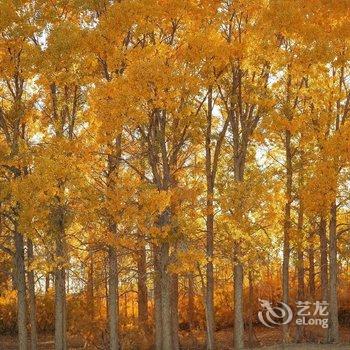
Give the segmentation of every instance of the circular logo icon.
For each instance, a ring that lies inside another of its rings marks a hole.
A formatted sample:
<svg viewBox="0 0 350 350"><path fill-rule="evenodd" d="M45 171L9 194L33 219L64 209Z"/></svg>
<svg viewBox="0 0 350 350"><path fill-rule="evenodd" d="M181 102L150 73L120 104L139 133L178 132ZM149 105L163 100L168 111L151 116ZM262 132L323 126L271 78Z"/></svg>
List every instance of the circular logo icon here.
<svg viewBox="0 0 350 350"><path fill-rule="evenodd" d="M271 328L277 325L286 324L290 323L293 317L293 313L289 305L282 302L278 303L282 306L272 306L268 300L259 299L260 304L263 309L258 313L258 317L261 323L267 327Z"/></svg>

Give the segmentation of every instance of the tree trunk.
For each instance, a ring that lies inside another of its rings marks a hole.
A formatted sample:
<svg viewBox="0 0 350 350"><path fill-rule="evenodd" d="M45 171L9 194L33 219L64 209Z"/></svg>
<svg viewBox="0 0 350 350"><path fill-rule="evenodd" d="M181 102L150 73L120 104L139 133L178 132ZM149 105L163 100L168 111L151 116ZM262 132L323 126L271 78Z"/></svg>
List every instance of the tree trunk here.
<svg viewBox="0 0 350 350"><path fill-rule="evenodd" d="M328 301L328 256L327 258L328 251L328 247L326 227L326 220L322 214L320 221L319 227L320 249L320 269L321 291L321 297L323 301ZM324 335L324 341L328 341L328 331L325 330Z"/></svg>
<svg viewBox="0 0 350 350"><path fill-rule="evenodd" d="M233 338L234 348L238 350L244 348L244 329L243 306L243 290L244 284L243 265L240 259L241 252L240 247L240 242L235 240L233 248L233 259L234 267L233 271L234 277L234 321ZM235 180L238 184L243 182L244 166L245 166L244 159L245 149L242 154L235 159ZM242 208L239 207L240 215L243 216Z"/></svg>
<svg viewBox="0 0 350 350"><path fill-rule="evenodd" d="M179 316L178 312L179 290L179 286L178 275L174 273L171 277L171 297L172 319L172 326L173 346L173 350L179 350Z"/></svg>
<svg viewBox="0 0 350 350"><path fill-rule="evenodd" d="M322 300L327 301L328 299L328 264L327 253L328 251L327 244L326 221L323 215L321 217L319 229L320 245L320 251L321 249L320 256L320 268L321 290L321 294Z"/></svg>
<svg viewBox="0 0 350 350"><path fill-rule="evenodd" d="M108 316L109 330L110 350L119 350L119 343L118 320L118 281L117 260L116 248L109 246L108 251L108 261L109 265L108 278Z"/></svg>
<svg viewBox="0 0 350 350"><path fill-rule="evenodd" d="M206 267L206 292L205 296L206 310L206 336L207 350L214 350L215 346L214 333L215 329L214 306L214 273L213 264L214 242L214 224L213 207L212 194L208 193L207 206L208 210L206 227L207 235L207 259L208 259Z"/></svg>
<svg viewBox="0 0 350 350"><path fill-rule="evenodd" d="M91 248L89 248L88 255L89 253L88 264L87 280L86 293L86 303L89 314L89 316L93 321L94 319L95 314L94 299L94 265L93 252Z"/></svg>
<svg viewBox="0 0 350 350"><path fill-rule="evenodd" d="M174 350L174 342L176 342L178 338L173 333L173 319L171 291L172 286L171 276L168 270L169 256L169 243L164 242L154 249L154 257L155 275L154 280L155 322L155 344L156 350ZM168 216L166 212L164 212L161 217L160 221L164 220L164 216ZM175 344L176 348L179 346Z"/></svg>
<svg viewBox="0 0 350 350"><path fill-rule="evenodd" d="M66 282L66 294L68 294L69 296L70 290L70 277L69 270L66 270L65 278Z"/></svg>
<svg viewBox="0 0 350 350"><path fill-rule="evenodd" d="M193 273L190 273L188 277L188 305L187 314L189 327L190 331L192 331L194 326L195 311L194 296L194 278Z"/></svg>
<svg viewBox="0 0 350 350"><path fill-rule="evenodd" d="M160 246L160 256L161 278L161 294L162 316L162 350L173 350L172 324L171 299L171 294L170 290L171 286L171 280L170 275L168 271L169 253L169 242L163 242Z"/></svg>
<svg viewBox="0 0 350 350"><path fill-rule="evenodd" d="M338 310L338 298L337 294L338 284L338 275L337 252L337 232L336 228L337 222L337 209L335 201L332 205L330 213L329 236L330 243L329 244L329 316L328 341L332 343L339 343L339 333Z"/></svg>
<svg viewBox="0 0 350 350"><path fill-rule="evenodd" d="M153 250L154 254L154 308L155 330L155 346L156 350L162 350L162 342L163 344L162 335L162 311L161 288L161 276L160 255L159 248L155 245Z"/></svg>
<svg viewBox="0 0 350 350"><path fill-rule="evenodd" d="M55 350L67 350L66 329L66 302L65 269L62 265L63 261L58 261L58 265L55 269ZM64 233L58 232L56 240L56 255L58 259L63 260L65 256L64 239Z"/></svg>
<svg viewBox="0 0 350 350"><path fill-rule="evenodd" d="M304 269L304 264L303 243L304 239L303 232L303 220L304 222L303 214L303 204L300 198L299 200L300 204L299 203L298 222L297 226L298 230L297 255L297 278L298 284L297 297L299 301L304 301L305 295ZM303 325L297 325L296 334L296 342L301 342L303 337Z"/></svg>
<svg viewBox="0 0 350 350"><path fill-rule="evenodd" d="M118 283L118 269L117 252L115 246L108 246L108 303L108 316L109 340L110 350L119 350L119 306ZM115 178L118 174L120 160L122 153L122 134L120 133L108 146L110 152L107 158L107 189L114 189L116 178ZM108 225L108 229L113 236L116 236L116 225L112 218L109 216ZM107 74L105 80L109 80Z"/></svg>
<svg viewBox="0 0 350 350"><path fill-rule="evenodd" d="M45 293L47 294L49 290L50 286L50 275L48 272L45 276Z"/></svg>
<svg viewBox="0 0 350 350"><path fill-rule="evenodd" d="M244 345L244 331L243 308L243 265L239 260L235 258L234 261L234 329L233 333L234 337L234 349L237 350L243 349ZM236 245L234 255L235 257L239 256L237 247Z"/></svg>
<svg viewBox="0 0 350 350"><path fill-rule="evenodd" d="M17 300L17 314L18 336L18 350L27 350L27 339L26 316L26 287L25 274L24 251L24 247L23 236L18 232L16 227L14 232L15 252L15 262L16 278Z"/></svg>
<svg viewBox="0 0 350 350"><path fill-rule="evenodd" d="M213 267L214 247L214 210L213 206L214 194L214 175L212 163L212 151L211 147L212 131L212 118L213 102L212 90L211 86L208 90L208 103L207 122L205 140L206 162L206 184L207 188L206 209L206 253L207 257L206 272L206 291L205 295L206 321L206 344L207 350L214 350L215 346L214 331L215 333L214 288L214 271Z"/></svg>
<svg viewBox="0 0 350 350"><path fill-rule="evenodd" d="M312 300L313 301L314 301L316 297L315 296L316 287L315 286L315 267L314 248L312 244L312 243L311 243L308 249L309 267L309 277L308 284L309 294ZM310 235L310 240L311 242L314 240L312 240L314 233L313 231Z"/></svg>
<svg viewBox="0 0 350 350"><path fill-rule="evenodd" d="M286 129L285 136L286 165L286 199L284 219L284 228L283 251L282 281L282 300L285 304L289 304L289 276L290 254L290 240L291 218L292 191L292 163L291 140L291 132ZM289 328L289 324L283 324L283 339L284 343L288 343L290 341Z"/></svg>
<svg viewBox="0 0 350 350"><path fill-rule="evenodd" d="M253 279L251 270L250 269L248 274L249 288L249 319L248 338L248 344L249 348L253 347L253 335L254 337L253 330L253 320L254 314L253 316L254 308L254 294Z"/></svg>
<svg viewBox="0 0 350 350"><path fill-rule="evenodd" d="M137 277L138 295L138 324L139 330L147 334L148 309L148 301L147 278L147 271L146 250L143 244L139 251L139 255L137 261L137 265L138 273Z"/></svg>
<svg viewBox="0 0 350 350"><path fill-rule="evenodd" d="M128 317L128 299L126 291L124 294L124 315L126 321Z"/></svg>
<svg viewBox="0 0 350 350"><path fill-rule="evenodd" d="M36 307L35 286L35 282L34 273L32 269L27 272L28 283L29 301L29 314L30 322L31 344L31 350L37 350L38 344L37 324L36 317ZM27 246L28 262L30 263L34 260L33 243L29 238L27 242Z"/></svg>

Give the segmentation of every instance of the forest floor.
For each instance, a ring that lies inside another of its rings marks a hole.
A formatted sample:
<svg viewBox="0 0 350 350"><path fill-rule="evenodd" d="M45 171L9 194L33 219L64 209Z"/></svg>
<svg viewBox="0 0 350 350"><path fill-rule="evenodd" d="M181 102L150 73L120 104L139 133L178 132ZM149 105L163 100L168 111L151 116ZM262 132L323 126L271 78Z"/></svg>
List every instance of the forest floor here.
<svg viewBox="0 0 350 350"><path fill-rule="evenodd" d="M286 349L301 350L350 350L350 327L340 327L341 344L322 344L322 340L324 336L324 330L319 327L308 326L305 330L303 343L293 344L286 345L282 344L282 329L280 328L269 329L265 327L255 327L254 332L255 338L252 347L248 347L248 339L245 339L247 349L262 350L282 350ZM204 349L204 342L205 338L203 333L190 335L187 333L182 338L182 349L187 350L200 350ZM232 329L227 329L216 332L217 350L232 350L234 349L232 345L233 341ZM291 329L291 335L295 334L295 330Z"/></svg>
<svg viewBox="0 0 350 350"><path fill-rule="evenodd" d="M340 331L341 335L341 344L333 345L322 344L322 329L309 327L305 332L305 338L309 342L285 345L281 344L282 334L280 328L270 329L259 327L255 327L255 341L251 348L247 346L247 349L258 350L333 350L350 350L350 327L341 327ZM183 332L180 336L182 350L200 350L204 349L204 336L203 332L192 332L191 334L187 332ZM216 332L217 350L233 350L232 341L232 329L227 329ZM0 336L0 350L17 350L16 338L11 336ZM54 350L54 346L52 336L47 335L39 337L39 350ZM73 337L69 339L69 350L84 350L82 340ZM150 346L149 350L153 349Z"/></svg>

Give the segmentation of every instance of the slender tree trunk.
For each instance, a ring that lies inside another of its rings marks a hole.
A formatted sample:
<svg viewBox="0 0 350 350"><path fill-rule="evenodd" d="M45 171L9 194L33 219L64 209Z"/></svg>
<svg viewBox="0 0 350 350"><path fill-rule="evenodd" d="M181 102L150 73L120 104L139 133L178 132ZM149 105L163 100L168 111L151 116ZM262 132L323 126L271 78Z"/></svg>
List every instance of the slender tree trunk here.
<svg viewBox="0 0 350 350"><path fill-rule="evenodd" d="M254 292L253 279L251 270L250 269L248 274L249 290L249 318L248 337L248 344L249 348L253 347L253 335L254 337L253 330L253 325L254 301Z"/></svg>
<svg viewBox="0 0 350 350"><path fill-rule="evenodd" d="M143 244L139 251L139 255L137 261L137 265L138 273L137 277L138 295L138 324L139 330L147 334L148 309L148 296L147 283L146 254L146 250Z"/></svg>
<svg viewBox="0 0 350 350"><path fill-rule="evenodd" d="M118 269L117 252L115 247L110 245L108 248L108 294L107 298L108 312L109 343L110 350L119 350L119 305L118 282ZM122 134L120 133L112 142L108 143L108 147L109 153L107 159L107 189L114 189L116 178L117 180L121 154L122 156ZM109 216L108 223L108 230L115 238L117 234L117 226L113 219ZM109 77L107 73L105 78L109 81Z"/></svg>
<svg viewBox="0 0 350 350"><path fill-rule="evenodd" d="M322 300L327 301L328 299L328 261L327 254L328 254L326 226L326 221L323 215L321 217L319 229L320 245L320 264L321 264L320 268L321 290L321 294Z"/></svg>
<svg viewBox="0 0 350 350"><path fill-rule="evenodd" d="M24 247L23 236L17 230L15 227L14 237L15 247L15 266L16 278L17 300L17 314L18 336L18 350L27 350L27 345L26 310L27 307L26 302L26 289L25 274L24 251Z"/></svg>
<svg viewBox="0 0 350 350"><path fill-rule="evenodd" d="M299 200L300 202L298 216L298 225L297 223L298 231L297 254L297 276L298 284L297 297L299 301L304 301L305 295L305 284L304 277L305 279L304 266L303 241L304 240L303 231L303 220L304 222L303 213L303 204L300 198ZM301 342L303 337L303 326L298 324L296 332L296 342Z"/></svg>
<svg viewBox="0 0 350 350"><path fill-rule="evenodd" d="M50 275L48 272L45 276L45 294L47 294L49 290L50 286Z"/></svg>
<svg viewBox="0 0 350 350"><path fill-rule="evenodd" d="M154 308L155 330L155 346L156 350L162 350L163 337L162 324L162 313L161 284L161 275L160 256L160 252L159 247L155 245L153 250L154 254Z"/></svg>
<svg viewBox="0 0 350 350"><path fill-rule="evenodd" d="M239 350L244 348L244 329L243 306L243 290L244 284L243 265L241 261L241 253L240 242L236 240L233 247L233 259L234 267L233 271L234 277L234 318L233 341L235 349ZM236 153L234 163L235 173L234 172L235 179L236 184L242 184L244 175L245 161L246 148L242 148L241 151ZM243 217L244 215L240 206L238 209L239 215Z"/></svg>
<svg viewBox="0 0 350 350"><path fill-rule="evenodd" d="M239 61L237 65L232 67L233 78L232 85L232 92L230 98L230 107L228 111L228 118L231 124L233 139L233 156L234 178L235 183L239 188L244 182L244 175L246 162L246 158L249 142L249 138L254 129L254 125L255 121L249 125L242 123L242 119L247 118L242 116L243 111L242 106L242 72ZM237 239L233 245L233 262L234 266L233 270L234 278L234 321L233 338L234 348L237 350L244 348L244 330L243 307L243 291L244 283L243 264L241 260L241 242ZM242 204L243 198L242 196L241 201L236 208L238 216L243 220L245 215ZM251 111L255 110L252 107ZM260 120L258 118L254 120Z"/></svg>
<svg viewBox="0 0 350 350"><path fill-rule="evenodd" d="M124 294L124 312L125 320L127 320L128 316L128 299L126 291Z"/></svg>
<svg viewBox="0 0 350 350"><path fill-rule="evenodd" d="M315 299L315 293L316 289L315 284L315 267L314 248L311 242L308 249L309 270L309 277L308 284L309 294L313 302ZM312 243L313 240L314 233L312 230L312 232L309 239Z"/></svg>
<svg viewBox="0 0 350 350"><path fill-rule="evenodd" d="M290 240L291 218L292 190L292 162L291 139L291 134L290 130L286 130L285 135L286 166L286 200L284 218L284 228L283 251L282 281L282 300L285 304L289 304L289 276L290 254ZM290 341L289 328L289 324L283 324L283 340L286 344Z"/></svg>
<svg viewBox="0 0 350 350"><path fill-rule="evenodd" d="M171 277L171 292L172 324L173 347L173 350L179 350L179 316L178 312L179 290L179 278L177 274L173 274Z"/></svg>
<svg viewBox="0 0 350 350"><path fill-rule="evenodd" d="M131 313L132 318L132 322L135 322L135 307L134 309L135 303L134 298L132 298L131 301L131 307L132 315Z"/></svg>
<svg viewBox="0 0 350 350"><path fill-rule="evenodd" d="M328 301L328 256L327 258L328 252L328 247L326 227L327 223L323 215L322 214L320 221L319 227L320 249L320 269L321 291L321 297L323 301ZM329 331L325 330L324 335L324 341L328 341L328 332Z"/></svg>
<svg viewBox="0 0 350 350"><path fill-rule="evenodd" d="M298 253L297 251L298 257L298 269L297 273L298 277L298 291L297 296L298 294L298 300L303 300L305 296L305 284L304 280L305 276L304 269L304 255L302 249L298 249Z"/></svg>
<svg viewBox="0 0 350 350"><path fill-rule="evenodd" d="M36 315L36 308L35 285L34 270L29 270L27 273L28 282L29 302L29 314L30 322L31 344L31 350L37 350L38 344L37 324ZM27 244L27 248L28 260L30 264L34 258L33 245L32 241L28 239Z"/></svg>
<svg viewBox="0 0 350 350"><path fill-rule="evenodd" d="M108 318L109 330L110 350L119 350L119 343L118 320L118 281L117 260L116 248L109 246L108 251L108 260L109 264L108 279Z"/></svg>
<svg viewBox="0 0 350 350"><path fill-rule="evenodd" d="M234 254L235 258L234 261L234 349L239 350L244 348L244 330L243 309L243 265L236 257L239 256L239 249L236 243Z"/></svg>
<svg viewBox="0 0 350 350"><path fill-rule="evenodd" d="M163 242L157 247L155 247L155 270L154 289L155 311L155 342L156 350L171 350L178 349L178 339L177 334L174 334L176 321L178 324L178 319L174 318L174 314L172 294L172 289L173 285L171 275L168 270L169 258L169 242ZM169 215L166 210L162 215L161 221L166 220L165 216ZM178 325L176 327L178 330Z"/></svg>
<svg viewBox="0 0 350 350"><path fill-rule="evenodd" d="M65 271L62 269L58 269L55 273L55 350L66 350L65 317Z"/></svg>
<svg viewBox="0 0 350 350"><path fill-rule="evenodd" d="M86 304L89 311L89 315L92 320L94 320L95 315L94 298L94 265L93 252L91 248L89 248L88 255L89 253L88 266L87 278L86 295Z"/></svg>
<svg viewBox="0 0 350 350"><path fill-rule="evenodd" d="M66 294L68 294L69 296L70 290L70 275L69 270L66 270Z"/></svg>
<svg viewBox="0 0 350 350"><path fill-rule="evenodd" d="M331 343L339 343L339 332L338 309L338 273L337 250L337 210L336 197L331 205L330 211L329 234L329 306L329 315L328 319L329 324L328 333L328 341ZM337 106L336 123L335 125L337 133L339 133L340 121L340 100L337 100ZM344 69L342 66L341 73L339 84L339 92L342 93L342 82L344 78ZM339 167L338 163L339 159L335 164L336 167Z"/></svg>
<svg viewBox="0 0 350 350"><path fill-rule="evenodd" d="M206 336L207 350L215 350L215 344L214 333L215 329L214 306L214 270L213 265L214 243L214 224L213 207L213 203L212 198L213 194L209 192L207 202L208 213L207 216L207 257L208 259L206 267L206 292L205 296L206 310L206 330L207 328Z"/></svg>
<svg viewBox="0 0 350 350"><path fill-rule="evenodd" d="M62 261L58 261L58 265L55 269L55 350L67 350L66 329L66 284L65 277L66 279L65 269L62 265ZM56 245L56 255L58 259L63 260L65 257L64 230L57 232Z"/></svg>
<svg viewBox="0 0 350 350"><path fill-rule="evenodd" d="M214 332L215 332L214 287L214 270L213 266L214 248L214 202L213 204L214 196L214 176L212 166L211 138L212 128L212 118L213 102L212 89L211 86L208 90L208 102L207 125L205 140L206 162L206 182L207 190L206 207L207 211L206 220L206 253L207 257L206 272L206 291L205 295L206 321L206 344L207 350L215 350L215 345Z"/></svg>
<svg viewBox="0 0 350 350"><path fill-rule="evenodd" d="M329 316L328 341L332 343L339 343L339 333L338 310L338 297L337 293L338 287L338 275L337 252L337 232L336 228L337 222L337 207L335 201L331 207L330 215L329 234L329 241L330 239L329 248L329 306Z"/></svg>
<svg viewBox="0 0 350 350"><path fill-rule="evenodd" d="M161 294L162 316L162 350L168 349L173 350L172 324L171 299L171 280L170 275L168 271L169 251L169 242L165 242L161 243L160 250L161 279Z"/></svg>
<svg viewBox="0 0 350 350"><path fill-rule="evenodd" d="M194 296L194 278L193 273L190 273L188 277L188 295L187 314L189 327L190 331L192 331L194 326L195 311Z"/></svg>

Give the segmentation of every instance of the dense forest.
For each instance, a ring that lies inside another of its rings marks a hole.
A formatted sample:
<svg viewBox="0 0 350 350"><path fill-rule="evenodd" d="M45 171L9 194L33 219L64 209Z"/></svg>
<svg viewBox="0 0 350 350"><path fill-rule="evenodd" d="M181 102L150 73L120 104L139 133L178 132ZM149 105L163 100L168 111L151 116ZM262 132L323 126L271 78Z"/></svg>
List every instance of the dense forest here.
<svg viewBox="0 0 350 350"><path fill-rule="evenodd" d="M240 349L270 344L261 335L275 343L350 343L350 0L0 0L0 346L1 350L134 349L178 350L183 349Z"/></svg>

